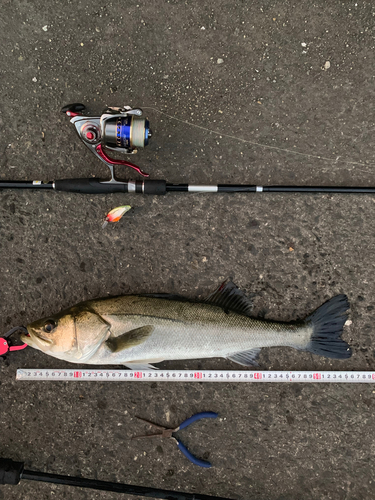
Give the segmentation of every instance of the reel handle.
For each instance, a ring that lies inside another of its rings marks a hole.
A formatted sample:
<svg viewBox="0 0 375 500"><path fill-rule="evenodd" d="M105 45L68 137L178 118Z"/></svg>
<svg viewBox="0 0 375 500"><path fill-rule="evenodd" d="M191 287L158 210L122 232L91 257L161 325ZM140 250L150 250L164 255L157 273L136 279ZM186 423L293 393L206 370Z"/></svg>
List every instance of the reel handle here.
<svg viewBox="0 0 375 500"><path fill-rule="evenodd" d="M80 113L87 108L83 104L79 103L73 103L65 106L61 109L61 112L65 114L68 112L75 113Z"/></svg>

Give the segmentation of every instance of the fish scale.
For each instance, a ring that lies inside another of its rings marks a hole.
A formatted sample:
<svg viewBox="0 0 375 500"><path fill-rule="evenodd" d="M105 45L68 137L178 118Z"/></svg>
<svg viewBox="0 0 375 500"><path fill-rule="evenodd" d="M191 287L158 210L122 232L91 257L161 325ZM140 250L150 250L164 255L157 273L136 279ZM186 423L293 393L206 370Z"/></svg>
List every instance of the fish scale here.
<svg viewBox="0 0 375 500"><path fill-rule="evenodd" d="M260 321L233 313L225 314L218 307L204 305L204 309L208 309L206 317L206 322L193 319L199 317L200 307L197 311L188 307L188 314L184 314L184 321L180 321L144 316L124 317L123 321L117 317L117 323L125 323L133 329L148 325L154 326L154 331L146 341L138 346L127 349L126 353L116 353L113 361L120 362L154 359L192 359L202 357L225 357L231 354L259 347L276 346L302 346L306 344L311 335L312 328L306 327L296 329L295 325L285 324L276 324ZM96 364L105 364L108 355L105 344L90 361ZM212 320L215 315L219 316L219 320L215 326ZM161 309L166 306L161 299L155 299L160 301L158 305ZM111 318L106 315L106 321L111 322ZM117 337L118 325L114 333ZM188 316L191 321L185 321Z"/></svg>

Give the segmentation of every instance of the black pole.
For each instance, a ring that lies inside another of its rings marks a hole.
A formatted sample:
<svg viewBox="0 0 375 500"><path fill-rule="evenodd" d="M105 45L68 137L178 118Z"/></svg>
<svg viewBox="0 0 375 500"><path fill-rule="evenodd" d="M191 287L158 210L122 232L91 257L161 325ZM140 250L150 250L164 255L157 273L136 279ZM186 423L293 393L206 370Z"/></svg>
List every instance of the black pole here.
<svg viewBox="0 0 375 500"><path fill-rule="evenodd" d="M170 500L230 500L222 497L216 497L194 493L194 494L161 489L110 482L61 475L36 472L25 470L22 475L22 479L52 483L57 484L74 486L79 487L119 493L126 493L132 495Z"/></svg>
<svg viewBox="0 0 375 500"><path fill-rule="evenodd" d="M208 193L233 193L237 192L248 193L318 193L322 194L327 193L356 194L375 194L375 187L351 187L329 186L284 186L282 185L264 186L237 184L197 185L193 184L176 184L168 183L164 180L152 180L148 179L133 181L114 181L110 182L97 178L78 178L74 179L62 179L45 183L38 181L4 181L0 182L0 189L46 189L60 191L74 192L84 194L107 194L116 192L161 195L171 192Z"/></svg>
<svg viewBox="0 0 375 500"><path fill-rule="evenodd" d="M301 192L306 193L333 193L354 194L358 194L375 193L375 187L337 187L309 186L266 186L262 188L264 192L280 192L284 193L291 192L297 193Z"/></svg>
<svg viewBox="0 0 375 500"><path fill-rule="evenodd" d="M113 492L169 500L231 500L224 498L205 495L180 492L149 487L138 486L119 483L102 481L90 479L53 474L34 471L24 470L24 462L15 462L9 459L0 458L0 484L7 484L14 485L18 484L21 479L73 486Z"/></svg>
<svg viewBox="0 0 375 500"><path fill-rule="evenodd" d="M375 187L348 187L326 186L285 186L281 185L271 186L259 186L253 185L231 184L205 185L174 184L166 184L166 192L174 192L211 193L224 193L244 192L261 193L265 192L284 193L331 193L354 194L364 194L375 193Z"/></svg>
<svg viewBox="0 0 375 500"><path fill-rule="evenodd" d="M53 181L47 182L48 183L44 183L41 181L25 181L19 180L21 181L1 181L0 184L0 189L53 189Z"/></svg>

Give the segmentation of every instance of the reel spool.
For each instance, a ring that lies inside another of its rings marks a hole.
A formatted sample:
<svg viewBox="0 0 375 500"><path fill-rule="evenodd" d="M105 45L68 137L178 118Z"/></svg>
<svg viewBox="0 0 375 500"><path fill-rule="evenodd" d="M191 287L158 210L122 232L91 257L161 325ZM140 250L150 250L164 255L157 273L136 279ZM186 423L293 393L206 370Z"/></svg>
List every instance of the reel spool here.
<svg viewBox="0 0 375 500"><path fill-rule="evenodd" d="M149 121L145 118L132 115L132 116L109 118L104 121L103 141L106 147L113 150L121 150L125 148L126 152L130 150L134 151L137 147L142 148L148 145L149 138L151 134L149 126Z"/></svg>
<svg viewBox="0 0 375 500"><path fill-rule="evenodd" d="M105 148L126 154L135 154L138 148L143 148L148 145L150 139L152 134L150 128L148 119L143 116L143 111L139 108L132 108L129 106L108 108L98 117L83 116L82 113L86 108L83 104L76 103L65 106L61 111L71 118L71 123L73 123L80 138L89 149L105 163L110 169L113 183L115 181L113 165L124 165L135 169L142 175L148 176L136 166L124 161L114 159L109 157L104 150Z"/></svg>

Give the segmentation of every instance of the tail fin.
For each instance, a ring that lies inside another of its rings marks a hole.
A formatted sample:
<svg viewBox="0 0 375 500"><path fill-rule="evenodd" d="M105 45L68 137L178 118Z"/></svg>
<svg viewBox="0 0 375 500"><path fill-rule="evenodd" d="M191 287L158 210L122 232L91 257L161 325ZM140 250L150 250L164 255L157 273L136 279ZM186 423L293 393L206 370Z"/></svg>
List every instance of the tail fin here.
<svg viewBox="0 0 375 500"><path fill-rule="evenodd" d="M322 305L306 319L306 323L313 327L313 332L309 343L305 349L312 353L330 358L343 359L350 358L352 353L349 345L340 338L343 331L343 327L348 317L347 311L350 306L347 296L342 294L334 297Z"/></svg>

